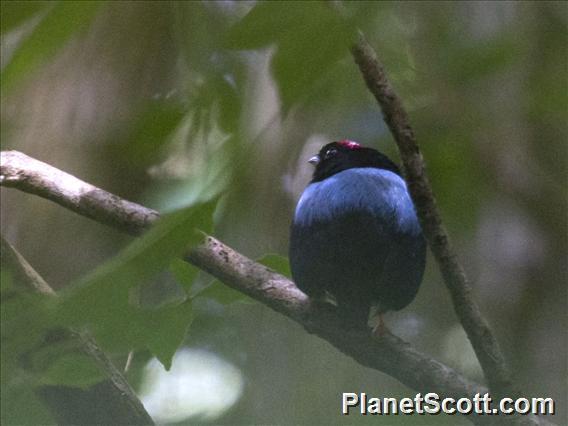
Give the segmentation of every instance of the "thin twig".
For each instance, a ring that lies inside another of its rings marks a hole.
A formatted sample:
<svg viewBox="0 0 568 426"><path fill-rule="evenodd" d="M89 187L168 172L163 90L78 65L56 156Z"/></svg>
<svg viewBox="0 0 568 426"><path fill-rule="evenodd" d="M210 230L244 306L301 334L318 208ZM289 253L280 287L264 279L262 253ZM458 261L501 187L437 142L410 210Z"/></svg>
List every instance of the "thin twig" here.
<svg viewBox="0 0 568 426"><path fill-rule="evenodd" d="M359 40L352 48L352 54L361 72L370 91L374 95L380 106L385 120L399 149L411 195L417 210L423 230L432 252L437 261L445 283L451 295L455 311L476 353L490 388L494 395L502 397L516 395L507 365L498 343L489 325L482 315L478 306L471 295L471 287L453 249L450 244L448 235L443 225L425 168L425 164L407 114L400 99L387 78L385 71L374 50L361 35Z"/></svg>

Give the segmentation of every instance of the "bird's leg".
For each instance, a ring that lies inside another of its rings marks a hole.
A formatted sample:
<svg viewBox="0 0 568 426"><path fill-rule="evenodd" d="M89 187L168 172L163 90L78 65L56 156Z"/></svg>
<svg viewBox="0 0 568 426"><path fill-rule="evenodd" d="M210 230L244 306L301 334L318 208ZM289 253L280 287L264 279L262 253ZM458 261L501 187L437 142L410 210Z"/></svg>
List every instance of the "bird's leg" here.
<svg viewBox="0 0 568 426"><path fill-rule="evenodd" d="M372 334L375 337L380 338L384 336L388 331L384 322L383 315L382 313L378 313L375 318L376 322L375 326L373 327Z"/></svg>

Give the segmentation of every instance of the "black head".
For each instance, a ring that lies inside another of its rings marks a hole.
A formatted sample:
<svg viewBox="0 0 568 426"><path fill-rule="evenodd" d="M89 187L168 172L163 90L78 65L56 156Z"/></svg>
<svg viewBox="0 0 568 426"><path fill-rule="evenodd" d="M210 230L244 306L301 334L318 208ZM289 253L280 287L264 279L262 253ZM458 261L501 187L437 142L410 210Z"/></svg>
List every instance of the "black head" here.
<svg viewBox="0 0 568 426"><path fill-rule="evenodd" d="M355 168L373 167L388 170L401 175L400 168L386 156L375 149L364 147L356 142L348 140L343 140L338 142L333 142L323 146L319 153L308 161L316 166L311 182L316 182L321 181L335 174L348 169Z"/></svg>

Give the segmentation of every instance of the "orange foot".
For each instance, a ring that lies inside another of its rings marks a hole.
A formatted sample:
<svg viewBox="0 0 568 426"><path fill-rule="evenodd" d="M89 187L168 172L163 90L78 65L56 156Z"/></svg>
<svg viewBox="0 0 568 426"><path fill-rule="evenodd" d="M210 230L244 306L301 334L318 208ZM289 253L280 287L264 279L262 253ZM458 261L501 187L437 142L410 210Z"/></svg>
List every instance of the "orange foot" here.
<svg viewBox="0 0 568 426"><path fill-rule="evenodd" d="M382 313L379 313L376 318L378 318L377 324L374 327L372 331L372 335L377 338L380 338L384 336L388 331L384 322L383 315Z"/></svg>

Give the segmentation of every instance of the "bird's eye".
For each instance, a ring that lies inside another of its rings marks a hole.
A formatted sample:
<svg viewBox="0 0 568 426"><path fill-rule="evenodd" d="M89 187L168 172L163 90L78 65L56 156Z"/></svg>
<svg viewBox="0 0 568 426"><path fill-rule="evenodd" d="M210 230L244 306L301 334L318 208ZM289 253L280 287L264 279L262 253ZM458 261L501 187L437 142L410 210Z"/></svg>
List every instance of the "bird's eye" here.
<svg viewBox="0 0 568 426"><path fill-rule="evenodd" d="M334 148L330 148L332 149L327 150L325 154L325 158L327 159L332 157L336 155L338 151Z"/></svg>

